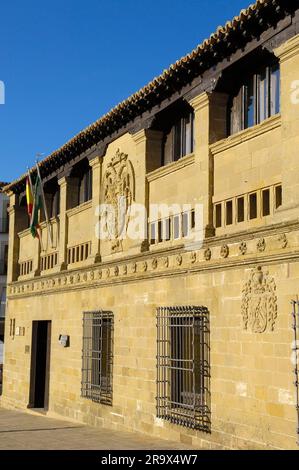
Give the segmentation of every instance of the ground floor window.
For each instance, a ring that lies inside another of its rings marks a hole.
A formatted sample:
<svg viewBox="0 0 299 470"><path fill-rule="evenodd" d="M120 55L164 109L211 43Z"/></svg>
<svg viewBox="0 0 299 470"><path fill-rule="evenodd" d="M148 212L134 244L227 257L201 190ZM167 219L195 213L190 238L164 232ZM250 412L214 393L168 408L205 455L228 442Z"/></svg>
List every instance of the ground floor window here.
<svg viewBox="0 0 299 470"><path fill-rule="evenodd" d="M85 312L83 318L83 340L82 363L82 379L81 396L96 402L109 405L112 405L112 389L113 345L113 338L114 320L112 312L100 311L94 312Z"/></svg>
<svg viewBox="0 0 299 470"><path fill-rule="evenodd" d="M209 326L209 313L206 307L187 306L185 307L165 307L157 309L157 416L161 418L180 425L209 432L210 428L210 365Z"/></svg>

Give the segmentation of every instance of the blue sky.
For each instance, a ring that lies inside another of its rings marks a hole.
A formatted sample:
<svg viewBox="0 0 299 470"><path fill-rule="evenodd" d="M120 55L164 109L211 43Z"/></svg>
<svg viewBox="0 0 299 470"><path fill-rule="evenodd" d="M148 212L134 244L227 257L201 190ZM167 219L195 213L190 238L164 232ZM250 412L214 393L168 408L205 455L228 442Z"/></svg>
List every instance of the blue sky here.
<svg viewBox="0 0 299 470"><path fill-rule="evenodd" d="M1 165L0 180L10 181L26 171L27 166L33 165L37 153L49 154L121 101L140 88L179 58L192 50L200 42L214 32L219 24L223 24L248 5L245 0L126 0L25 0L1 3L0 52L0 80L6 84L6 105L0 105L0 145Z"/></svg>

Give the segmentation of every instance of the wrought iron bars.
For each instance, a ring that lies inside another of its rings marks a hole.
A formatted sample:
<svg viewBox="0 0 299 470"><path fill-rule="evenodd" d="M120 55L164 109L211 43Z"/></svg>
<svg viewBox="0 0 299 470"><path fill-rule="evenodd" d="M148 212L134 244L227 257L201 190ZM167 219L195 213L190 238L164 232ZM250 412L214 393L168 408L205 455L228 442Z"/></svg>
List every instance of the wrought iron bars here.
<svg viewBox="0 0 299 470"><path fill-rule="evenodd" d="M192 306L182 307L162 307L157 309L157 417L164 419L177 424L192 428L210 432L210 343L209 312L206 307Z"/></svg>
<svg viewBox="0 0 299 470"><path fill-rule="evenodd" d="M298 362L299 346L299 299L291 301L293 308L292 310L293 322L294 340L292 349L293 351L293 355L294 370L295 380L294 384L296 388L296 399L297 421L297 435L299 436L299 387L298 389L299 383L299 366ZM299 437L298 437L297 441L297 445L299 445Z"/></svg>
<svg viewBox="0 0 299 470"><path fill-rule="evenodd" d="M96 402L112 406L113 358L113 341L114 317L112 312L102 311L85 312L83 316L83 338L82 361L82 371L81 396Z"/></svg>

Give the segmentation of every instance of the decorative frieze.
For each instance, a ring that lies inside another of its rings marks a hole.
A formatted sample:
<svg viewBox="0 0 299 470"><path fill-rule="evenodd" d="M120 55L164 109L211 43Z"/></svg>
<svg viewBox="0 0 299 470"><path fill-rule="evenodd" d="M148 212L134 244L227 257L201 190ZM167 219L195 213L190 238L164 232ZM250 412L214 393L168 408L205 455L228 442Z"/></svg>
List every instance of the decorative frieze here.
<svg viewBox="0 0 299 470"><path fill-rule="evenodd" d="M158 254L152 253L141 254L130 261L114 261L97 266L83 266L75 270L53 273L36 278L24 279L20 278L18 282L10 285L8 290L9 296L36 295L50 291L81 288L101 284L117 282L130 278L147 277L154 273L159 276L164 274L171 275L180 269L193 271L219 268L222 265L224 270L227 263L231 266L255 262L257 254L262 255L267 262L277 255L280 261L282 254L286 260L290 257L295 258L297 249L299 258L299 248L298 241L299 229L287 235L283 233L279 235L273 234L267 237L238 239L216 245L213 239L211 244L190 252L181 247L171 252ZM248 285L246 283L242 304L243 317L249 319L244 321L248 327L254 321L250 319L254 314L252 305L253 293L253 282L259 279L255 271ZM265 278L270 286L269 279L263 272L261 286L265 285ZM259 283L255 282L255 291L258 291ZM262 327L256 325L252 329L257 330ZM268 313L267 325L271 324ZM291 250L286 250L287 246Z"/></svg>

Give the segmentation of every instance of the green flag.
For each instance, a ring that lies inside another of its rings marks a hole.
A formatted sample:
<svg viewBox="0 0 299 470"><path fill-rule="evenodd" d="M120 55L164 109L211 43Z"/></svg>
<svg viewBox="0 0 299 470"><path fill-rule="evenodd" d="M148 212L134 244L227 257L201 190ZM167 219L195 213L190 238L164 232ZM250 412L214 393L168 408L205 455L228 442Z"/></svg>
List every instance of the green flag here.
<svg viewBox="0 0 299 470"><path fill-rule="evenodd" d="M39 232L38 234L39 224L39 212L42 208L43 206L42 189L42 184L39 175L37 175L35 183L34 194L34 199L32 216L30 226L30 230L33 237L34 238L39 238Z"/></svg>

